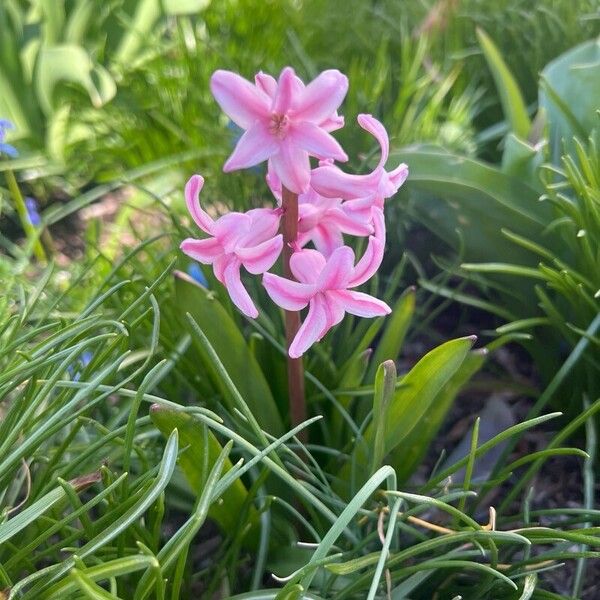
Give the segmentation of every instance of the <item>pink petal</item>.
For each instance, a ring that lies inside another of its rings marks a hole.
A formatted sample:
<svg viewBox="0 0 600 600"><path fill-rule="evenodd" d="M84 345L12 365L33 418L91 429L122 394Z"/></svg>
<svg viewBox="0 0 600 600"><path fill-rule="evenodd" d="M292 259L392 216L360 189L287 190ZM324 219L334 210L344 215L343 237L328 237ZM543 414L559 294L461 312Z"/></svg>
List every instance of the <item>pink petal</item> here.
<svg viewBox="0 0 600 600"><path fill-rule="evenodd" d="M267 127L263 122L257 121L245 132L239 140L233 152L226 162L223 168L224 172L247 168L256 165L272 156L278 149L280 145L280 141L270 133Z"/></svg>
<svg viewBox="0 0 600 600"><path fill-rule="evenodd" d="M355 267L347 287L355 287L360 285L372 277L380 266L383 259L384 249L384 243L375 237L371 236L368 243L367 249Z"/></svg>
<svg viewBox="0 0 600 600"><path fill-rule="evenodd" d="M383 124L369 114L359 114L357 118L359 125L375 137L379 143L381 148L381 156L378 165L379 167L383 167L387 161L389 154L389 136Z"/></svg>
<svg viewBox="0 0 600 600"><path fill-rule="evenodd" d="M236 212L232 212L222 216L214 222L213 231L214 235L228 252L235 248L238 241L250 228L251 224L251 218L247 214Z"/></svg>
<svg viewBox="0 0 600 600"><path fill-rule="evenodd" d="M289 349L289 356L292 358L298 358L327 331L327 316L324 307L324 301L321 294L317 294L310 302L309 311L293 341Z"/></svg>
<svg viewBox="0 0 600 600"><path fill-rule="evenodd" d="M367 175L355 175L345 173L335 166L323 166L313 170L311 176L311 186L320 194L326 197L350 199L363 198L377 192L382 173L382 171L378 169Z"/></svg>
<svg viewBox="0 0 600 600"><path fill-rule="evenodd" d="M202 176L196 174L191 177L186 184L184 194L187 207L193 219L200 229L207 233L212 233L212 228L213 220L201 207L199 201L199 195L204 184L204 180Z"/></svg>
<svg viewBox="0 0 600 600"><path fill-rule="evenodd" d="M342 303L346 312L361 317L373 317L382 316L391 313L391 308L384 302L365 293L353 291L338 291L329 293L335 294L340 302Z"/></svg>
<svg viewBox="0 0 600 600"><path fill-rule="evenodd" d="M288 134L292 141L310 154L320 159L324 159L331 158L340 161L347 161L348 157L338 142L328 133L317 125L306 121L295 124Z"/></svg>
<svg viewBox="0 0 600 600"><path fill-rule="evenodd" d="M278 80L277 89L272 105L271 111L278 115L285 115L292 107L292 102L296 85L296 78L294 70L290 67L286 67L282 71Z"/></svg>
<svg viewBox="0 0 600 600"><path fill-rule="evenodd" d="M345 123L345 120L343 116L338 115L337 110L332 115L320 123L318 125L326 131L331 132L343 128Z"/></svg>
<svg viewBox="0 0 600 600"><path fill-rule="evenodd" d="M317 281L317 285L320 290L330 290L345 289L353 273L354 261L354 252L349 246L341 246L332 253L320 274Z"/></svg>
<svg viewBox="0 0 600 600"><path fill-rule="evenodd" d="M315 293L315 286L313 285L300 283L289 280L270 273L265 273L263 277L263 284L272 301L285 310L298 311L307 306L308 303Z"/></svg>
<svg viewBox="0 0 600 600"><path fill-rule="evenodd" d="M277 201L278 205L280 205L282 200L282 189L281 182L274 169L272 164L272 160L270 159L268 160L267 173L265 178L267 184Z"/></svg>
<svg viewBox="0 0 600 600"><path fill-rule="evenodd" d="M363 198L345 201L342 206L343 211L351 218L363 222L371 223L372 217L372 209L375 203L375 196L371 195Z"/></svg>
<svg viewBox="0 0 600 600"><path fill-rule="evenodd" d="M276 93L277 89L277 82L274 77L271 76L260 71L259 73L255 75L255 83L256 87L273 99Z"/></svg>
<svg viewBox="0 0 600 600"><path fill-rule="evenodd" d="M339 230L334 226L323 224L314 228L311 233L311 238L317 250L328 258L335 250L343 245L343 237Z"/></svg>
<svg viewBox="0 0 600 600"><path fill-rule="evenodd" d="M267 94L242 77L235 73L223 70L217 70L211 77L210 87L214 97L224 112L238 125L244 129L250 128L256 120L268 118L271 101Z"/></svg>
<svg viewBox="0 0 600 600"><path fill-rule="evenodd" d="M311 175L310 170L310 165L308 153L286 139L280 143L279 152L271 156L271 163L275 172L281 181L282 185L294 193L300 194L308 190Z"/></svg>
<svg viewBox="0 0 600 600"><path fill-rule="evenodd" d="M350 235L359 236L367 236L373 233L373 228L368 220L359 218L354 214L345 212L345 210L336 207L329 210L326 215L327 226L334 225L342 232Z"/></svg>
<svg viewBox="0 0 600 600"><path fill-rule="evenodd" d="M252 274L258 274L263 273L272 267L277 260L281 252L283 245L283 236L280 234L254 247L238 248L235 253L242 262L243 266Z"/></svg>
<svg viewBox="0 0 600 600"><path fill-rule="evenodd" d="M385 218L384 217L383 209L377 207L373 207L371 212L372 218L372 222L374 230L374 236L383 244L385 244L386 238Z"/></svg>
<svg viewBox="0 0 600 600"><path fill-rule="evenodd" d="M251 218L249 230L240 241L240 245L249 246L254 246L263 242L271 238L276 235L279 229L281 216L281 211L273 209L260 208L250 210L245 214Z"/></svg>
<svg viewBox="0 0 600 600"><path fill-rule="evenodd" d="M216 258L224 253L224 249L217 239L213 238L201 239L201 240L190 238L188 238L181 243L180 247L183 252L195 260L204 264L212 264Z"/></svg>
<svg viewBox="0 0 600 600"><path fill-rule="evenodd" d="M325 266L326 261L322 254L315 250L305 249L300 251L293 253L290 259L290 268L295 278L299 281L303 283L311 284L316 282L320 273Z"/></svg>
<svg viewBox="0 0 600 600"><path fill-rule="evenodd" d="M240 278L240 263L237 259L232 259L224 270L224 283L230 296L232 301L242 313L249 317L254 318L258 317L258 312L247 291L243 285Z"/></svg>
<svg viewBox="0 0 600 600"><path fill-rule="evenodd" d="M404 163L402 163L392 171L387 174L395 187L396 191L400 188L407 178L409 174L409 170L407 165Z"/></svg>
<svg viewBox="0 0 600 600"><path fill-rule="evenodd" d="M304 89L300 98L294 114L294 121L300 121L305 120L318 124L329 118L338 108L342 102L348 90L348 81L347 77L337 70L325 70Z"/></svg>
<svg viewBox="0 0 600 600"><path fill-rule="evenodd" d="M216 278L220 283L224 284L225 278L225 270L233 258L231 254L223 254L216 258L213 264L213 271Z"/></svg>
<svg viewBox="0 0 600 600"><path fill-rule="evenodd" d="M342 321L345 315L345 308L344 304L339 297L336 292L326 292L323 294L324 302L324 309L326 314L327 326L321 333L319 340L326 334L329 329Z"/></svg>

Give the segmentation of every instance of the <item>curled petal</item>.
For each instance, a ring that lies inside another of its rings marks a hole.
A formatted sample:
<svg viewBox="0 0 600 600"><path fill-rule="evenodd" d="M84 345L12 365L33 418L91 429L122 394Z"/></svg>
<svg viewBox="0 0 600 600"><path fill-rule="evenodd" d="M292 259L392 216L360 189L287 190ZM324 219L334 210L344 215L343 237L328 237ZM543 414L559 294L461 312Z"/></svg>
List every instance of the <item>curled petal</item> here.
<svg viewBox="0 0 600 600"><path fill-rule="evenodd" d="M320 194L326 197L350 199L363 198L377 192L382 173L381 169L377 169L368 175L357 175L345 173L337 167L333 166L322 166L313 170L311 176L311 186Z"/></svg>
<svg viewBox="0 0 600 600"><path fill-rule="evenodd" d="M298 358L311 346L326 333L328 324L326 313L324 307L324 300L321 294L317 294L310 302L308 314L304 320L289 349L289 356L292 358Z"/></svg>
<svg viewBox="0 0 600 600"><path fill-rule="evenodd" d="M365 252L355 267L347 287L355 287L360 285L372 277L380 266L383 259L384 249L384 243L371 235L367 248Z"/></svg>
<svg viewBox="0 0 600 600"><path fill-rule="evenodd" d="M290 268L294 277L303 283L316 283L319 275L325 266L326 260L321 253L315 250L307 249L292 253L290 260Z"/></svg>
<svg viewBox="0 0 600 600"><path fill-rule="evenodd" d="M388 173L388 176L395 188L395 191L397 191L405 181L409 175L409 171L408 166L404 163L402 163L392 171Z"/></svg>
<svg viewBox="0 0 600 600"><path fill-rule="evenodd" d="M230 254L223 254L216 258L213 264L213 271L216 278L220 283L224 284L225 280L225 275L224 277L225 270L229 264L232 258Z"/></svg>
<svg viewBox="0 0 600 600"><path fill-rule="evenodd" d="M347 161L348 157L338 142L332 136L319 126L306 121L295 124L289 135L292 141L312 155L320 159L326 159L331 158L340 161Z"/></svg>
<svg viewBox="0 0 600 600"><path fill-rule="evenodd" d="M183 252L195 260L204 264L212 264L216 258L220 256L224 253L224 249L217 239L213 238L201 239L201 240L190 238L188 238L181 243L180 247Z"/></svg>
<svg viewBox="0 0 600 600"><path fill-rule="evenodd" d="M258 312L247 291L243 285L240 278L240 262L233 258L229 263L224 270L224 283L233 303L237 306L239 310L247 316L253 318L258 317Z"/></svg>
<svg viewBox="0 0 600 600"><path fill-rule="evenodd" d="M293 117L298 121L305 120L313 123L318 124L331 117L341 104L348 90L348 81L347 77L337 70L325 70L304 89L300 98Z"/></svg>
<svg viewBox="0 0 600 600"><path fill-rule="evenodd" d="M283 236L280 234L256 246L237 249L235 253L241 261L243 265L250 273L255 274L263 273L272 267L277 260L281 252L283 245Z"/></svg>
<svg viewBox="0 0 600 600"><path fill-rule="evenodd" d="M345 291L330 292L330 294L335 294L337 299L343 306L346 312L361 317L368 317L366 318L381 316L391 313L391 308L384 302L370 295L360 292L343 290Z"/></svg>
<svg viewBox="0 0 600 600"><path fill-rule="evenodd" d="M217 70L211 77L210 87L214 97L223 110L236 124L245 129L251 127L257 119L268 118L271 100L267 94L242 77L235 73L223 70Z"/></svg>
<svg viewBox="0 0 600 600"><path fill-rule="evenodd" d="M326 315L327 326L321 333L319 340L326 334L328 330L342 321L345 314L345 309L344 302L342 302L336 292L326 292L322 295L325 300L324 304L324 308Z"/></svg>
<svg viewBox="0 0 600 600"><path fill-rule="evenodd" d="M273 100L272 111L273 112L279 115L284 115L291 109L296 85L296 78L294 70L290 67L285 67L281 73L277 85L277 89Z"/></svg>
<svg viewBox="0 0 600 600"><path fill-rule="evenodd" d="M280 205L282 200L282 187L281 182L274 169L271 158L268 161L267 173L265 178L267 184L277 201L278 205Z"/></svg>
<svg viewBox="0 0 600 600"><path fill-rule="evenodd" d="M310 284L305 284L292 281L266 272L263 277L263 284L272 301L285 310L298 311L306 307L310 300L315 295L315 286Z"/></svg>
<svg viewBox="0 0 600 600"><path fill-rule="evenodd" d="M275 172L281 181L282 185L298 195L308 190L311 175L310 170L310 165L308 153L295 145L285 138L279 146L279 151L271 156L271 164Z"/></svg>
<svg viewBox="0 0 600 600"><path fill-rule="evenodd" d="M374 136L379 143L381 148L381 156L378 165L379 167L383 167L387 161L389 154L389 137L387 132L382 123L369 114L360 114L357 118L359 125Z"/></svg>
<svg viewBox="0 0 600 600"><path fill-rule="evenodd" d="M226 162L223 168L224 172L247 168L258 164L270 157L277 152L279 146L279 142L269 131L267 126L262 121L257 121L248 128L239 140L233 152Z"/></svg>
<svg viewBox="0 0 600 600"><path fill-rule="evenodd" d="M343 128L345 123L345 120L343 116L338 115L336 110L332 115L320 123L319 126L325 130L325 131L330 132Z"/></svg>
<svg viewBox="0 0 600 600"><path fill-rule="evenodd" d="M251 217L246 214L237 212L232 212L224 215L215 221L213 225L213 234L228 252L233 249L243 235L250 230L251 222Z"/></svg>
<svg viewBox="0 0 600 600"><path fill-rule="evenodd" d="M199 201L199 195L204 184L204 180L202 176L195 174L190 178L186 184L184 194L187 207L193 219L200 229L207 233L212 233L212 228L213 220L201 207Z"/></svg>
<svg viewBox="0 0 600 600"><path fill-rule="evenodd" d="M345 289L353 273L354 261L354 252L349 246L341 246L332 253L317 280L317 285L320 290L330 290Z"/></svg>
<svg viewBox="0 0 600 600"><path fill-rule="evenodd" d="M346 201L343 204L343 210L351 219L364 223L370 223L372 220L372 209L376 201L376 197L373 194L364 198L355 199Z"/></svg>

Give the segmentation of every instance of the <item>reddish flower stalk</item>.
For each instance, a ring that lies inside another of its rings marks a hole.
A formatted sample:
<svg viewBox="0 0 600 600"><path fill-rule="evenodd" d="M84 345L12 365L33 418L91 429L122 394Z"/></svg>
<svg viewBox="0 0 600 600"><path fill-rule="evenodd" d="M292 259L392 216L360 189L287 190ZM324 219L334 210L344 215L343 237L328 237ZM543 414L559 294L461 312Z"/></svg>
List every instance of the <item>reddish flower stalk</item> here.
<svg viewBox="0 0 600 600"><path fill-rule="evenodd" d="M293 279L293 275L290 266L290 259L293 253L293 248L298 236L298 195L292 192L283 185L282 190L282 204L283 214L281 220L281 232L283 236L283 273L286 278ZM291 426L295 427L306 419L306 411L303 361L302 357L292 358L287 354L288 391ZM285 322L286 343L288 351L301 325L299 311L284 310ZM302 441L306 441L306 430L302 430L299 436Z"/></svg>

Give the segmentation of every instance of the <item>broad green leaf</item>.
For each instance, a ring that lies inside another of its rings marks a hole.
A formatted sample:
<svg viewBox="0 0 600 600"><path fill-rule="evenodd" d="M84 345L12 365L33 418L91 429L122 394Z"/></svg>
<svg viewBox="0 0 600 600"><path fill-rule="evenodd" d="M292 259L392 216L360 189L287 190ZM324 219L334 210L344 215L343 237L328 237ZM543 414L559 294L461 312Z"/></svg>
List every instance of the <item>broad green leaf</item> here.
<svg viewBox="0 0 600 600"><path fill-rule="evenodd" d="M178 461L187 481L195 495L200 495L204 484L209 473L222 450L221 444L209 429L192 416L184 412L162 409L151 411L151 419L162 434L168 437L173 429L178 429L181 447L186 448L181 454ZM239 525L239 516L247 497L247 491L241 480L237 479L224 494L222 503L213 503L208 514L228 533L233 533L235 528ZM222 472L227 473L232 467L231 461L226 458ZM250 521L257 522L256 510L252 507L249 516Z"/></svg>
<svg viewBox="0 0 600 600"><path fill-rule="evenodd" d="M487 355L483 350L469 352L464 361L443 387L439 393L434 403L424 415L417 425L404 439L392 454L391 463L395 467L399 481L406 481L421 462L429 447L431 442L439 430L457 395L474 374L481 368L485 361Z"/></svg>
<svg viewBox="0 0 600 600"><path fill-rule="evenodd" d="M371 383L374 378L376 370L380 364L387 360L396 360L399 354L414 313L416 294L414 288L410 288L399 298L393 308L392 315L387 319L384 331L377 345L368 371L366 380Z"/></svg>
<svg viewBox="0 0 600 600"><path fill-rule="evenodd" d="M189 312L203 332L219 357L225 369L261 426L273 435L279 435L283 430L282 422L270 389L262 371L254 356L249 349L247 343L235 322L211 292L196 283L185 274L177 272L175 277L177 302L182 314ZM215 385L227 401L229 393L224 384L218 377L215 369L199 346L197 346L203 357L204 368L208 371Z"/></svg>
<svg viewBox="0 0 600 600"><path fill-rule="evenodd" d="M146 41L154 25L160 17L161 9L161 4L160 0L139 0L134 4L135 11L125 29L124 27L125 32L114 55L114 61L119 64L125 65L131 62L135 58L136 54Z"/></svg>
<svg viewBox="0 0 600 600"><path fill-rule="evenodd" d="M513 133L523 139L528 137L531 127L531 122L528 115L526 106L517 83L503 59L498 49L491 39L482 29L478 28L476 32L480 46L493 76L506 119L509 123Z"/></svg>
<svg viewBox="0 0 600 600"><path fill-rule="evenodd" d="M544 160L544 156L540 148L534 146L515 135L515 134L511 133L506 137L504 151L502 157L502 171L511 176L518 178L529 185L534 189L538 189L541 195L542 191L541 183L538 174L538 170Z"/></svg>
<svg viewBox="0 0 600 600"><path fill-rule="evenodd" d="M373 401L373 416L374 438L372 449L371 469L370 470L372 474L380 467L385 455L385 446L388 412L390 404L394 396L397 374L394 362L393 360L387 360L378 367L375 378Z"/></svg>
<svg viewBox="0 0 600 600"><path fill-rule="evenodd" d="M385 416L386 426L383 455L386 456L396 450L412 431L417 428L414 435L418 435L418 425L435 406L445 398L441 394L464 362L474 341L472 337L451 340L435 348L426 355L404 376L399 379L401 386L394 394ZM365 431L364 437L368 448L372 448L375 442L377 422L371 422ZM356 462L365 468L368 459L364 443L356 447ZM347 480L350 470L349 462L342 472L342 478Z"/></svg>
<svg viewBox="0 0 600 600"><path fill-rule="evenodd" d="M48 47L42 47L39 54L35 77L35 88L42 108L47 115L52 114L56 107L54 99L55 88L60 83L67 83L79 85L87 92L94 107L98 108L105 104L113 98L116 92L116 83L108 71L102 65L95 65L86 50L80 46L67 44Z"/></svg>

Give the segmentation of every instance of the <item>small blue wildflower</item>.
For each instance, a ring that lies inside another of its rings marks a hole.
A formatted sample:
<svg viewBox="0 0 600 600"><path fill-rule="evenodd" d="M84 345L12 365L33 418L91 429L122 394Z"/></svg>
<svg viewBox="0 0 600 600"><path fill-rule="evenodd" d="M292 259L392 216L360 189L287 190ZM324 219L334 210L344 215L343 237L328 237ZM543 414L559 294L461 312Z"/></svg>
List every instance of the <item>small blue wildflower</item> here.
<svg viewBox="0 0 600 600"><path fill-rule="evenodd" d="M5 154L13 158L18 156L17 150L11 145L4 142L7 130L14 129L14 125L9 121L5 119L0 119L0 154Z"/></svg>
<svg viewBox="0 0 600 600"><path fill-rule="evenodd" d="M82 354L77 362L67 367L67 370L71 377L73 381L79 381L81 373L86 366L90 363L93 357L93 352L85 350Z"/></svg>
<svg viewBox="0 0 600 600"><path fill-rule="evenodd" d="M191 263L187 270L188 275L194 279L198 283L204 287L208 288L208 281L202 269L198 263Z"/></svg>
<svg viewBox="0 0 600 600"><path fill-rule="evenodd" d="M41 223L41 218L38 209L38 205L35 199L30 197L25 197L25 203L29 220L32 225L38 227Z"/></svg>

